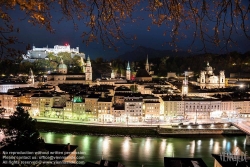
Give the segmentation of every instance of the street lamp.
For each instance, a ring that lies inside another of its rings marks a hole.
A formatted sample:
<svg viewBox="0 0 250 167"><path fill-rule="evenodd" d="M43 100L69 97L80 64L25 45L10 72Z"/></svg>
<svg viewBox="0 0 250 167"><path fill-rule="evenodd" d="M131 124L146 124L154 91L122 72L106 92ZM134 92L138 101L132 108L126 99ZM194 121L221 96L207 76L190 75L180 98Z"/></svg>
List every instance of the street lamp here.
<svg viewBox="0 0 250 167"><path fill-rule="evenodd" d="M197 110L196 108L196 113L195 120L195 124L197 124Z"/></svg>
<svg viewBox="0 0 250 167"><path fill-rule="evenodd" d="M64 109L63 111L63 123L64 121Z"/></svg>
<svg viewBox="0 0 250 167"><path fill-rule="evenodd" d="M128 114L126 118L127 124L128 127Z"/></svg>
<svg viewBox="0 0 250 167"><path fill-rule="evenodd" d="M151 127L152 125L152 113L151 115Z"/></svg>
<svg viewBox="0 0 250 167"><path fill-rule="evenodd" d="M59 117L60 114L58 110L56 113L56 114L59 119Z"/></svg>

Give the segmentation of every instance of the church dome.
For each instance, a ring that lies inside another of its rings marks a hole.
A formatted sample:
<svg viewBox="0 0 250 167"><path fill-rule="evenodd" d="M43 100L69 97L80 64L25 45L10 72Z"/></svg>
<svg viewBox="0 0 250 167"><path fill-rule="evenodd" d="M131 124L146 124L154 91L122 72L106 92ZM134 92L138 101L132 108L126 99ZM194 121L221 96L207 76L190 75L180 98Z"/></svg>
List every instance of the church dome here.
<svg viewBox="0 0 250 167"><path fill-rule="evenodd" d="M63 69L67 68L66 64L59 64L58 69Z"/></svg>
<svg viewBox="0 0 250 167"><path fill-rule="evenodd" d="M67 72L67 68L66 64L64 64L62 59L61 58L61 62L58 66L58 72L61 73L66 74Z"/></svg>

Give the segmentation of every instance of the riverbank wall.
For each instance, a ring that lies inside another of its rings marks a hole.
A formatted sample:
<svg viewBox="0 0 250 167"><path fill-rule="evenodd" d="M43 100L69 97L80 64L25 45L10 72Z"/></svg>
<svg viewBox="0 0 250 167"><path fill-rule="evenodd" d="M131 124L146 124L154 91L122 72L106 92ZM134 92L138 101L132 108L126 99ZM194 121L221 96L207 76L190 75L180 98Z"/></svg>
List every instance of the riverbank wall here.
<svg viewBox="0 0 250 167"><path fill-rule="evenodd" d="M211 125L212 124L194 125L170 126L158 126L160 125L142 127L144 126L117 126L107 125L107 126L95 124L96 125L76 124L57 123L47 122L37 122L37 129L41 132L50 132L63 133L76 134L99 135L122 136L151 136L155 137L159 136L175 136L182 137L198 135L203 135L201 136L210 135L244 135L244 133L230 124L219 123ZM7 119L2 122L3 125L7 125Z"/></svg>
<svg viewBox="0 0 250 167"><path fill-rule="evenodd" d="M38 122L37 126L39 131L48 132L48 131L62 133L88 134L96 135L100 135L123 136L155 136L153 137L162 136L177 136L182 137L180 136L207 135L244 135L244 132L241 131L233 126L229 125L225 127L225 124L214 124L211 129L210 124L202 125L202 128L195 125L191 126L168 126L164 127L164 126L141 127L130 126L126 127L126 126L122 127L114 126L92 125L80 125L64 124L50 123Z"/></svg>
<svg viewBox="0 0 250 167"><path fill-rule="evenodd" d="M156 128L157 127L129 127L131 126L125 127L114 126L92 125L79 125L67 124L47 123L41 122L37 122L37 128L42 132L48 132L48 131L52 132L65 133L80 134L84 134L103 135L124 136L129 136L133 135L138 136L157 136L158 134Z"/></svg>

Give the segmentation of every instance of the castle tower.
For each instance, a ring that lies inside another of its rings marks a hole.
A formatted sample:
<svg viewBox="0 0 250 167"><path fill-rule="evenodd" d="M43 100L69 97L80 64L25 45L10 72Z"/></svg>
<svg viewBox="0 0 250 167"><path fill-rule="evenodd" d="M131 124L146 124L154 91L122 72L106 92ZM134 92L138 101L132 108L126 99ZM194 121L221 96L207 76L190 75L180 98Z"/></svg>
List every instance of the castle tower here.
<svg viewBox="0 0 250 167"><path fill-rule="evenodd" d="M88 81L92 81L92 71L91 62L89 56L88 56L85 68L85 80Z"/></svg>
<svg viewBox="0 0 250 167"><path fill-rule="evenodd" d="M145 68L148 73L150 72L150 69L148 61L148 54L147 56Z"/></svg>
<svg viewBox="0 0 250 167"><path fill-rule="evenodd" d="M30 84L34 85L34 75L32 69L30 68L29 72L28 81Z"/></svg>
<svg viewBox="0 0 250 167"><path fill-rule="evenodd" d="M186 75L185 74L185 79L183 80L182 89L182 96L184 96L188 95L188 80Z"/></svg>
<svg viewBox="0 0 250 167"><path fill-rule="evenodd" d="M126 72L126 79L129 80L131 79L131 72L129 63L128 61Z"/></svg>

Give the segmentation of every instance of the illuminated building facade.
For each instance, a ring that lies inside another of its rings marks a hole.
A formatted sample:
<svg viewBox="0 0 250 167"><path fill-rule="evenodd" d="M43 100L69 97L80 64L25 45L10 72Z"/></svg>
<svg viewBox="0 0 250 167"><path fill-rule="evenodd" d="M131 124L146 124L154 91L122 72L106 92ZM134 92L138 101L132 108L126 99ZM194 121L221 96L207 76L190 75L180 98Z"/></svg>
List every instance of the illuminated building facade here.
<svg viewBox="0 0 250 167"><path fill-rule="evenodd" d="M207 65L205 69L205 70L200 72L200 76L197 80L198 83L201 89L205 88L209 89L214 88L225 88L225 75L224 71L220 71L218 76L214 75L213 70L213 69L209 64L208 62Z"/></svg>
<svg viewBox="0 0 250 167"><path fill-rule="evenodd" d="M125 112L127 114L123 116L125 116L127 121L130 122L142 122L143 120L143 101L142 97L130 96L126 96L125 95L124 100Z"/></svg>
<svg viewBox="0 0 250 167"><path fill-rule="evenodd" d="M113 105L112 101L112 97L108 96L109 97L104 96L104 94L102 94L102 95L98 100L98 122L104 122L102 123L110 122L114 122L113 110L112 105Z"/></svg>
<svg viewBox="0 0 250 167"><path fill-rule="evenodd" d="M52 73L47 75L47 84L53 85L56 86L60 84L80 84L91 83L92 81L92 70L90 58L88 57L86 64L84 64L82 68L85 68L85 73L78 73L68 74L67 69L67 65L65 64L64 63L62 59L61 60L60 64L58 66L57 72Z"/></svg>
<svg viewBox="0 0 250 167"><path fill-rule="evenodd" d="M43 59L47 58L48 54L50 53L54 53L56 55L61 52L64 52L71 53L71 56L77 55L81 57L85 58L85 54L79 52L79 47L74 48L70 48L70 45L68 44L64 44L66 45L55 45L54 48L45 47L41 48L36 48L38 47L33 46L31 50L28 50L26 55L23 55L23 59L26 61L34 62L34 61L39 59Z"/></svg>
<svg viewBox="0 0 250 167"><path fill-rule="evenodd" d="M148 122L158 122L160 119L160 106L159 97L155 97L154 95L147 94L149 95L143 95L143 112L144 120Z"/></svg>

